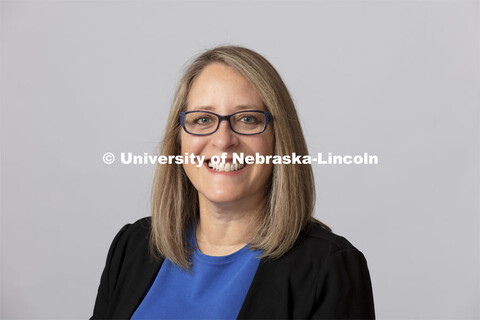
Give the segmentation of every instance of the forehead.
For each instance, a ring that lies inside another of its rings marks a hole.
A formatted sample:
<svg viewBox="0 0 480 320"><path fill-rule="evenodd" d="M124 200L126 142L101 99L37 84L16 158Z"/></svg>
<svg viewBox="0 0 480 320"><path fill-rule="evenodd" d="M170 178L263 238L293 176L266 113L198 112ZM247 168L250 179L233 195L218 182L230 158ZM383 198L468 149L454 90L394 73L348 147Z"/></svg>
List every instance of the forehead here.
<svg viewBox="0 0 480 320"><path fill-rule="evenodd" d="M263 109L263 102L250 82L241 74L233 68L224 64L216 63L207 66L203 69L193 82L187 97L187 110L196 110L200 109L213 111L217 110L236 109L240 110L248 108Z"/></svg>

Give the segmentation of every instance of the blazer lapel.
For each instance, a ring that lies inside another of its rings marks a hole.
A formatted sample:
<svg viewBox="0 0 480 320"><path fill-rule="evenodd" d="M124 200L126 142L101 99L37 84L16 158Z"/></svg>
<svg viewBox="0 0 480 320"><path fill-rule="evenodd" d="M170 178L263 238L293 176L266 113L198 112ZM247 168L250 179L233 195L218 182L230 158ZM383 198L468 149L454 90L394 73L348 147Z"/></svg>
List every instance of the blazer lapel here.
<svg viewBox="0 0 480 320"><path fill-rule="evenodd" d="M261 259L259 265L246 296L241 309L236 319L284 319L288 313L284 308L289 307L278 303L282 300L281 294L282 290L281 281L278 281L279 274L275 267L276 265L275 261L263 259Z"/></svg>
<svg viewBox="0 0 480 320"><path fill-rule="evenodd" d="M133 271L123 279L125 280L125 285L120 288L118 296L115 296L115 301L110 304L113 308L110 313L113 318L120 319L130 319L133 314L142 301L153 283L164 260L156 261L148 255L143 259L132 259L130 262L138 265L128 266L128 270Z"/></svg>

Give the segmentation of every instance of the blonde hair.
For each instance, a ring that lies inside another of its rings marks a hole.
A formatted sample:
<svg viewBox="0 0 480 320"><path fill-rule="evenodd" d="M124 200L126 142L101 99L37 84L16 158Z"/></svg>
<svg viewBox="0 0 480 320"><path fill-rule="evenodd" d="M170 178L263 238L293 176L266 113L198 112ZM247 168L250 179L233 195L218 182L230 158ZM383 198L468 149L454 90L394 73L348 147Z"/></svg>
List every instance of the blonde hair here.
<svg viewBox="0 0 480 320"><path fill-rule="evenodd" d="M274 155L290 155L294 152L298 155L308 155L307 147L292 99L280 76L274 68L263 56L249 49L237 46L221 46L207 51L198 56L186 70L178 86L170 112L163 141L160 145L160 155L180 155L180 130L179 119L180 113L186 110L188 93L195 78L208 64L221 63L236 69L249 81L263 101L266 108L273 116ZM267 185L267 192L255 236L249 243L251 248L263 250L262 258L278 258L287 252L294 244L303 228L310 222L320 223L325 229L330 230L328 226L313 218L315 195L314 179L311 165L279 164L273 166L272 174ZM198 194L186 175L181 165L156 165L152 190L152 214L150 239L150 250L154 257L163 257L187 270L190 266L191 248L187 245L186 232L190 225L198 219Z"/></svg>

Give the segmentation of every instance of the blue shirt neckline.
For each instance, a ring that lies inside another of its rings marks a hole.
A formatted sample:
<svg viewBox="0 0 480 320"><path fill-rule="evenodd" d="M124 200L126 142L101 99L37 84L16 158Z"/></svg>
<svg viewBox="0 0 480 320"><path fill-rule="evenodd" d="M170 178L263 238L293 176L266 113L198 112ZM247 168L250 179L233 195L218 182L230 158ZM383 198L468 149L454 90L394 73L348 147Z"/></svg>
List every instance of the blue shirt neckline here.
<svg viewBox="0 0 480 320"><path fill-rule="evenodd" d="M206 263L213 264L223 264L231 262L240 259L244 256L249 253L250 248L249 243L240 249L230 254L223 256L215 256L207 255L201 252L198 247L196 240L196 224L193 224L193 227L190 232L189 242L192 246L194 250L193 255L201 261Z"/></svg>
<svg viewBox="0 0 480 320"><path fill-rule="evenodd" d="M261 250L252 250L248 244L234 253L224 256L210 256L200 252L195 240L194 222L186 233L187 243L192 252L192 266L188 272L173 264L167 257L163 263L150 289L133 315L131 319L236 319L239 313L257 270L260 262Z"/></svg>

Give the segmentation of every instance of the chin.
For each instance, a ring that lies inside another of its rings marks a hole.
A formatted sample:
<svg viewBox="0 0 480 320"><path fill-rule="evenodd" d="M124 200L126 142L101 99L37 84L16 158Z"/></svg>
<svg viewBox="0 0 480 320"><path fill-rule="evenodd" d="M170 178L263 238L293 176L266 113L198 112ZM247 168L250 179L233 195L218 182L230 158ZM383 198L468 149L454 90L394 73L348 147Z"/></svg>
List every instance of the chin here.
<svg viewBox="0 0 480 320"><path fill-rule="evenodd" d="M204 195L207 200L211 202L220 204L223 203L231 203L242 199L243 198L239 195L235 195L231 193L223 193L219 194L214 194L216 195L206 194Z"/></svg>
<svg viewBox="0 0 480 320"><path fill-rule="evenodd" d="M249 192L244 192L247 190L241 190L237 187L233 186L224 186L211 188L206 189L206 192L201 192L204 198L208 201L214 203L225 203L234 202L251 198L252 194Z"/></svg>

